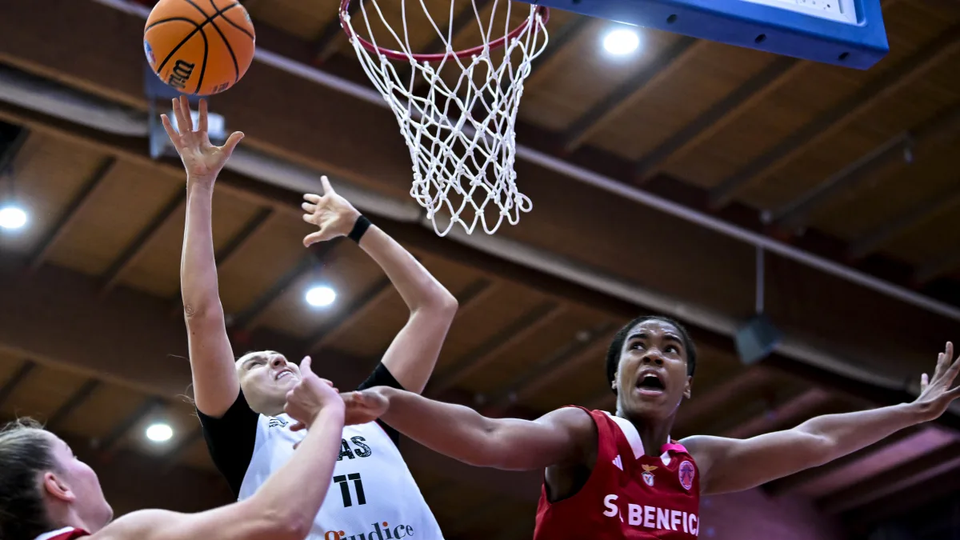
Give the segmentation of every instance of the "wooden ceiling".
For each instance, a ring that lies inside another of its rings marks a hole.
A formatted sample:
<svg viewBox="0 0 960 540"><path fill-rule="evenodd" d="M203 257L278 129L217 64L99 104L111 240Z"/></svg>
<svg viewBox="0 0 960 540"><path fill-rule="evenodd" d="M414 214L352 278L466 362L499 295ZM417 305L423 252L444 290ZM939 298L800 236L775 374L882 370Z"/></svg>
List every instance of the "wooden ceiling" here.
<svg viewBox="0 0 960 540"><path fill-rule="evenodd" d="M520 111L518 142L726 221L960 307L960 187L955 151L960 150L960 5L944 0L884 1L891 54L870 71L851 71L644 29L638 55L616 60L602 56L598 42L609 24L558 11L550 19L551 43L528 81ZM178 283L184 182L178 161L149 159L146 139L113 135L0 100L5 146L0 194L12 193L31 210L30 226L17 234L0 233L0 416L37 415L85 450L122 512L148 505L193 510L230 501L210 462L192 414ZM604 349L616 327L649 308L435 235L425 227L374 216L374 220L413 252L461 302L428 395L477 407L488 414L533 417L566 403L611 407L601 368ZM403 303L378 268L351 243L338 241L305 252L297 193L225 172L215 198L214 230L222 295L236 352L270 347L296 358L309 352L341 387L363 379L407 317ZM535 211L496 233L616 278L742 320L754 310L754 250L748 245L521 160L518 179ZM248 135L243 144L399 200L409 199L409 155L387 111L257 62L239 86L212 100L212 108ZM809 497L858 539L880 526L903 525L918 539L947 538L960 475L960 416L949 412L939 423L905 432L841 461L767 485L768 494ZM899 380L916 380L956 331L956 322L772 255L767 258L766 311L787 334L849 360L851 364ZM693 399L682 408L676 435L711 433L742 437L793 425L815 415L903 401L909 393L866 383L779 353L752 367L741 363L728 336L693 325L701 353ZM52 19L21 1L0 4L0 63L141 112L148 108L143 92L142 20L90 0L49 0ZM472 469L405 442L402 450L448 538L530 538L540 477ZM338 27L333 6L313 0L247 0L261 48L368 86ZM327 283L339 293L335 306L316 310L302 302L306 286ZM172 423L177 436L161 447L143 441L143 427L159 417ZM130 488L138 482L172 486L148 497ZM463 27L455 43L469 43L473 34Z"/></svg>

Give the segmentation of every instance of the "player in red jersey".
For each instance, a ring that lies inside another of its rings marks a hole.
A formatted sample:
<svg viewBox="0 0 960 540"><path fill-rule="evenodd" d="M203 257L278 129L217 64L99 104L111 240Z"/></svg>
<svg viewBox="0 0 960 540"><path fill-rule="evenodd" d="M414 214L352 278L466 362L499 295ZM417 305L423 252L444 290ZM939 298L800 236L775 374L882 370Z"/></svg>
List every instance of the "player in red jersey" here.
<svg viewBox="0 0 960 540"><path fill-rule="evenodd" d="M700 530L698 512L700 495L741 491L828 462L876 442L901 429L939 417L960 394L960 387L950 389L960 369L960 359L954 362L951 342L940 355L933 377L921 376L921 394L914 402L857 412L819 416L792 428L743 440L709 436L691 436L678 443L669 437L680 402L689 397L697 358L694 345L682 325L662 317L641 317L627 325L615 336L607 355L607 377L618 399L616 415L574 407L557 409L534 421L486 418L468 407L438 402L410 393L381 387L345 394L348 424L380 418L408 436L438 452L473 465L512 470L546 469L534 538L546 540L618 538L676 540L695 538Z"/></svg>
<svg viewBox="0 0 960 540"><path fill-rule="evenodd" d="M312 373L308 359L301 366L301 379L287 394L286 413L308 428L308 433L292 459L263 484L255 495L241 502L197 514L184 514L160 510L147 510L131 513L111 523L113 511L104 498L97 476L90 467L76 458L67 443L29 420L16 422L0 431L0 537L4 540L70 540L86 536L93 540L197 540L220 539L247 540L304 540L328 490L334 464L340 448L344 414L343 401L332 385ZM304 483L302 478L315 479Z"/></svg>

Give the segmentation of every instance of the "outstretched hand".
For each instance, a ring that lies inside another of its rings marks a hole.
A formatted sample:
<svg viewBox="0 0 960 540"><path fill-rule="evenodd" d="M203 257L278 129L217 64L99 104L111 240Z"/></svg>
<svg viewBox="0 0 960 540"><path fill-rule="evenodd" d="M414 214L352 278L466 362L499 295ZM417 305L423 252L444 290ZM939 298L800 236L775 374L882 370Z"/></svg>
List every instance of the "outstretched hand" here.
<svg viewBox="0 0 960 540"><path fill-rule="evenodd" d="M317 226L319 230L306 236L303 240L304 247L308 247L313 244L349 234L360 215L358 211L344 198L335 192L326 176L322 176L323 195L309 194L304 195L305 202L301 205L305 213L302 220Z"/></svg>
<svg viewBox="0 0 960 540"><path fill-rule="evenodd" d="M952 342L947 342L944 352L938 354L938 361L932 379L925 372L921 377L921 394L914 402L923 411L928 420L936 419L946 411L952 401L960 397L960 386L953 386L960 369L960 358L953 359L954 352Z"/></svg>
<svg viewBox="0 0 960 540"><path fill-rule="evenodd" d="M341 395L345 406L345 425L356 425L368 423L376 420L386 413L389 407L389 399L376 387L364 390L345 393Z"/></svg>
<svg viewBox="0 0 960 540"><path fill-rule="evenodd" d="M311 371L311 357L306 357L300 364L301 377L297 384L287 393L284 411L297 422L290 429L297 431L310 428L322 409L329 407L343 407L343 402L338 391L330 380L322 379Z"/></svg>
<svg viewBox="0 0 960 540"><path fill-rule="evenodd" d="M177 129L174 129L168 115L160 115L163 125L171 141L179 154L187 172L188 182L200 182L212 184L240 141L245 137L241 132L233 132L223 146L218 147L211 144L208 134L208 109L206 100L200 100L198 126L194 127L189 102L185 96L172 100L173 112L177 122Z"/></svg>

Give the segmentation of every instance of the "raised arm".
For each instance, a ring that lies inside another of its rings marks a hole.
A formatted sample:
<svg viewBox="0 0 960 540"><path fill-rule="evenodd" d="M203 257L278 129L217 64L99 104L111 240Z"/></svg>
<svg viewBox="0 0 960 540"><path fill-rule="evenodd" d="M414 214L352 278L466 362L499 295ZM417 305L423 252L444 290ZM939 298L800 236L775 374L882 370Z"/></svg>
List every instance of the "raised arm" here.
<svg viewBox="0 0 960 540"><path fill-rule="evenodd" d="M575 408L565 408L554 411L532 421L506 418L496 419L485 417L469 407L435 401L411 392L384 387L377 387L343 395L347 407L346 424L360 424L379 418L406 436L437 452L474 466L511 470L534 470L556 465L578 464L594 452L597 437L593 421L586 412Z"/></svg>
<svg viewBox="0 0 960 540"><path fill-rule="evenodd" d="M360 238L359 245L383 270L403 299L410 311L409 319L390 345L381 362L405 389L419 393L423 391L433 371L442 345L457 310L457 301L410 253L378 227L366 221L352 205L333 190L325 175L322 180L325 195L306 194L303 209L307 212L303 219L320 227L318 231L304 238L305 246L339 236L347 236L356 227L367 227Z"/></svg>
<svg viewBox="0 0 960 540"><path fill-rule="evenodd" d="M91 540L203 540L221 538L240 540L303 540L308 534L328 490L341 439L344 416L344 405L339 395L330 383L313 375L308 358L301 366L302 380L288 393L285 411L292 417L309 428L306 436L292 458L263 484L252 497L241 502L198 514L182 514L158 510L136 512L123 517L93 536Z"/></svg>
<svg viewBox="0 0 960 540"><path fill-rule="evenodd" d="M243 135L239 133L232 134L223 147L212 146L207 135L207 104L201 100L198 126L194 129L187 98L173 99L173 112L176 116L179 133L175 130L166 116L162 117L163 124L182 160L187 173L186 213L181 265L181 287L196 403L199 410L212 417L221 417L236 400L240 390L239 380L235 370L233 352L227 336L223 311L218 292L218 282L212 231L212 205L214 186L217 176Z"/></svg>
<svg viewBox="0 0 960 540"><path fill-rule="evenodd" d="M760 435L749 439L740 440L708 436L693 436L682 441L696 460L701 470L701 491L706 494L717 494L745 490L806 469L824 464L877 442L903 428L935 419L945 412L950 403L960 395L960 387L950 389L960 369L960 359L952 362L953 345L948 342L944 353L940 354L933 378L928 381L926 373L921 378L922 393L914 402L850 413L825 415L811 419L792 429Z"/></svg>

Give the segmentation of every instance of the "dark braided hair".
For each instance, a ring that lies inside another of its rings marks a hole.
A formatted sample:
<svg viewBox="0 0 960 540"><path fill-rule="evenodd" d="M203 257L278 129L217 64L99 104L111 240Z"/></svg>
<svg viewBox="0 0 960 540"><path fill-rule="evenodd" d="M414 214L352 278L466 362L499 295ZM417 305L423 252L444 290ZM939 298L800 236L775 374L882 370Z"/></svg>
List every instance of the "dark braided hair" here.
<svg viewBox="0 0 960 540"><path fill-rule="evenodd" d="M696 350L694 344L687 331L680 323L667 317L656 315L644 315L636 318L620 329L614 337L608 349L606 360L606 370L608 387L613 388L613 383L618 369L623 345L630 331L639 324L652 320L667 323L675 327L678 331L687 356L687 376L693 376L696 365Z"/></svg>
<svg viewBox="0 0 960 540"><path fill-rule="evenodd" d="M51 529L40 485L42 474L57 468L53 455L51 440L45 433L41 425L32 419L22 419L6 425L0 432L0 540L32 540Z"/></svg>

